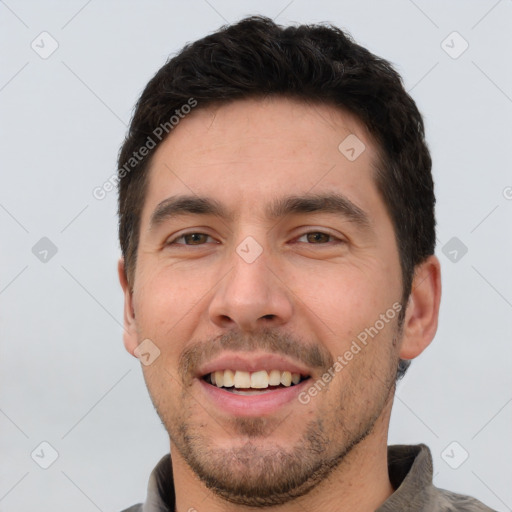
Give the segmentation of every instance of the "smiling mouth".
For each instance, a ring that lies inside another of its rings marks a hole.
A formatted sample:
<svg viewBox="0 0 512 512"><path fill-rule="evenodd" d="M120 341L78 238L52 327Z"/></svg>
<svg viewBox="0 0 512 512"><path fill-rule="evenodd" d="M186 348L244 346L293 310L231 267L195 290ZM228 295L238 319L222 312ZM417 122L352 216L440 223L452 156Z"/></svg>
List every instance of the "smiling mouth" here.
<svg viewBox="0 0 512 512"><path fill-rule="evenodd" d="M261 370L253 372L226 369L209 373L201 377L204 381L213 386L238 395L252 395L269 393L281 389L292 387L310 378L308 375L302 375L298 373L293 373L289 371L271 370L272 371Z"/></svg>

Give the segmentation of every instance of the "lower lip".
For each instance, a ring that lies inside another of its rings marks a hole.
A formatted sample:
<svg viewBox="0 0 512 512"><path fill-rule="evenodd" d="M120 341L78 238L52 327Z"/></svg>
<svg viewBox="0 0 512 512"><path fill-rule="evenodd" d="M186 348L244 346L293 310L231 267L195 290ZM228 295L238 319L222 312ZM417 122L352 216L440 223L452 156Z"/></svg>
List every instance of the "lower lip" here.
<svg viewBox="0 0 512 512"><path fill-rule="evenodd" d="M227 414L242 417L253 417L269 415L276 412L282 407L295 401L299 405L298 395L309 385L309 378L296 385L285 388L281 388L268 392L256 395L238 395L212 385L202 379L198 379L203 391L211 402L218 408Z"/></svg>

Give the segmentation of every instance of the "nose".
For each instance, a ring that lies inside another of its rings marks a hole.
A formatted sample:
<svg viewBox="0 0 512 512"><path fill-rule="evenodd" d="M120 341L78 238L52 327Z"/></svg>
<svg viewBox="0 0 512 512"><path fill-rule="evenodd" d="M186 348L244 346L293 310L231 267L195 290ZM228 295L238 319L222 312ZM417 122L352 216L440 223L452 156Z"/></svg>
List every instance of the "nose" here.
<svg viewBox="0 0 512 512"><path fill-rule="evenodd" d="M264 250L257 259L251 262L247 261L235 251L229 261L231 269L216 288L209 306L209 313L210 319L215 325L224 329L230 329L237 328L242 331L254 332L265 327L276 327L286 324L292 316L293 310L292 293L285 282L285 277L281 275Z"/></svg>

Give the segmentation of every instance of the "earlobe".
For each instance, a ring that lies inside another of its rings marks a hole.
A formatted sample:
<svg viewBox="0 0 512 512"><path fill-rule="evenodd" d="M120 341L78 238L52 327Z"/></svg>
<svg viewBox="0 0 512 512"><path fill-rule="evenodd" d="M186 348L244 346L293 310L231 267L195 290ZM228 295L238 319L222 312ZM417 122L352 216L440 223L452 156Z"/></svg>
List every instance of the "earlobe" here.
<svg viewBox="0 0 512 512"><path fill-rule="evenodd" d="M133 304L133 296L132 291L127 279L124 261L121 257L118 263L118 273L119 279L124 295L124 311L123 320L124 326L123 339L126 350L135 357L134 352L138 345L137 328L136 330L135 314Z"/></svg>
<svg viewBox="0 0 512 512"><path fill-rule="evenodd" d="M403 327L403 334L400 355L401 359L413 359L423 352L431 342L437 330L441 290L440 263L437 257L433 255L428 257L425 261L416 267L412 288L405 315Z"/></svg>

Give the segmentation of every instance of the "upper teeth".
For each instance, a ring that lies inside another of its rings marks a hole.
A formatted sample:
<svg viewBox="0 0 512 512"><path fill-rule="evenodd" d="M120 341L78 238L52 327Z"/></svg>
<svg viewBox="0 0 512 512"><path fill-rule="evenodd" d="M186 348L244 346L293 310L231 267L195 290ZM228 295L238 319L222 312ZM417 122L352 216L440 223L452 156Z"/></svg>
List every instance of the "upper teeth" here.
<svg viewBox="0 0 512 512"><path fill-rule="evenodd" d="M215 371L210 374L211 383L219 387L251 388L260 389L268 388L268 386L277 386L281 384L287 387L300 382L301 376L299 373L293 373L286 371L273 370L269 372L263 370L252 372L242 371L238 370L234 371L228 369L223 371Z"/></svg>

